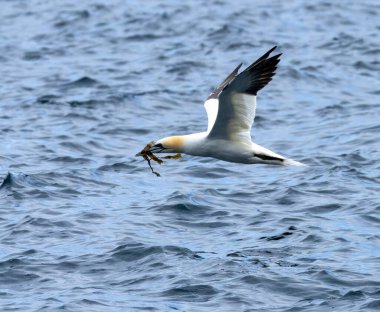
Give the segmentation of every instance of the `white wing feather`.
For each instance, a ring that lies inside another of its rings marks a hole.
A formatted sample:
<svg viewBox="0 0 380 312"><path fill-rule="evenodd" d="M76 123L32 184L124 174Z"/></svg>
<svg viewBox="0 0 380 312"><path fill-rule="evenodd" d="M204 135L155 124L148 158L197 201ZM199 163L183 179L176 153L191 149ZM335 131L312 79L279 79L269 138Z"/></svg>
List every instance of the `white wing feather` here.
<svg viewBox="0 0 380 312"><path fill-rule="evenodd" d="M204 104L207 114L208 120L207 134L208 132L209 134L214 124L217 117L219 104L219 100L214 98L209 98L211 99L206 100Z"/></svg>
<svg viewBox="0 0 380 312"><path fill-rule="evenodd" d="M226 134L228 136L224 139L230 139L234 141L241 141L249 143L251 142L251 136L250 132L254 121L256 109L256 96L240 93L231 93L230 99L232 103L234 115L229 121L227 126L228 130ZM216 132L220 131L224 132L220 129L221 130L215 129ZM222 113L220 117L223 118Z"/></svg>
<svg viewBox="0 0 380 312"><path fill-rule="evenodd" d="M256 111L256 96L241 93L231 93L228 98L222 98L222 100L227 100L231 102L230 104L232 106L233 118L230 118L231 116L224 116L224 113L231 114L231 111L221 111L218 116L218 110L219 110L219 99L209 98L204 104L208 116L208 127L207 132L209 134L211 131L213 129L213 136L220 138L220 139L234 140L234 141L251 141L250 131L254 121ZM217 117L223 119L226 118L228 120L228 124L219 123L219 126L223 126L218 129L217 125L214 130L213 128Z"/></svg>

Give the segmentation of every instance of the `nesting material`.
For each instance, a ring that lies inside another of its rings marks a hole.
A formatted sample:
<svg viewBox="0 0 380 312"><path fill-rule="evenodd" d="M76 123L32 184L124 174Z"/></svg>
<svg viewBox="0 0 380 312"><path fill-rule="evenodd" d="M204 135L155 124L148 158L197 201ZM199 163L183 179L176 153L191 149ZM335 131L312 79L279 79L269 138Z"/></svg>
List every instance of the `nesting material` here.
<svg viewBox="0 0 380 312"><path fill-rule="evenodd" d="M178 154L173 155L169 155L161 157L158 157L150 151L150 148L156 143L154 142L149 142L139 154L141 156L147 161L152 173L159 177L160 175L158 172L154 171L154 170L151 164L151 159L160 165L164 162L162 159L177 159L182 157L182 155L178 153Z"/></svg>

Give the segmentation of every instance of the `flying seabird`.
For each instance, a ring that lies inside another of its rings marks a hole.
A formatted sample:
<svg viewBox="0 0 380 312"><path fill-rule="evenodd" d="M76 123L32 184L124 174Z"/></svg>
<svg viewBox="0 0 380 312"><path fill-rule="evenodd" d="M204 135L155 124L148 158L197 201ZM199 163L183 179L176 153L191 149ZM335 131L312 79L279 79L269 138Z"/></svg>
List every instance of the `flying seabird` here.
<svg viewBox="0 0 380 312"><path fill-rule="evenodd" d="M269 83L275 74L276 67L280 60L281 53L270 57L270 53L276 50L276 45L238 75L238 71L243 64L239 64L209 96L204 104L208 118L208 124L207 131L198 133L166 137L156 141L150 149L151 153L182 153L195 156L210 157L234 163L255 164L288 165L302 166L302 163L284 157L251 141L251 128L255 118L257 93Z"/></svg>

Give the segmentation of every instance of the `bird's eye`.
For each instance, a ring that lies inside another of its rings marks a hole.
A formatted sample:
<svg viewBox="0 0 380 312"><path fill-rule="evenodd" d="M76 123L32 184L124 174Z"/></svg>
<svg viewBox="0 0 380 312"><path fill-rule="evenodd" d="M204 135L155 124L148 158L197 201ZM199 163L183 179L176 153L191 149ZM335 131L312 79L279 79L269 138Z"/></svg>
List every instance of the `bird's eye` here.
<svg viewBox="0 0 380 312"><path fill-rule="evenodd" d="M162 144L160 143L155 145L152 147L162 148L163 149L164 148Z"/></svg>

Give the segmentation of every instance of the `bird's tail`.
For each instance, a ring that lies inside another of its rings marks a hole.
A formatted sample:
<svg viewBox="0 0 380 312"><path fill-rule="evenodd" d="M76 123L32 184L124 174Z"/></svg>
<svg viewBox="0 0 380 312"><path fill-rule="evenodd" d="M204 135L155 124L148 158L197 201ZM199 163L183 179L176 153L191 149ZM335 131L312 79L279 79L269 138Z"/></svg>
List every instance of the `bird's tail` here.
<svg viewBox="0 0 380 312"><path fill-rule="evenodd" d="M283 163L284 165L289 166L308 166L300 162L290 159L285 159Z"/></svg>

